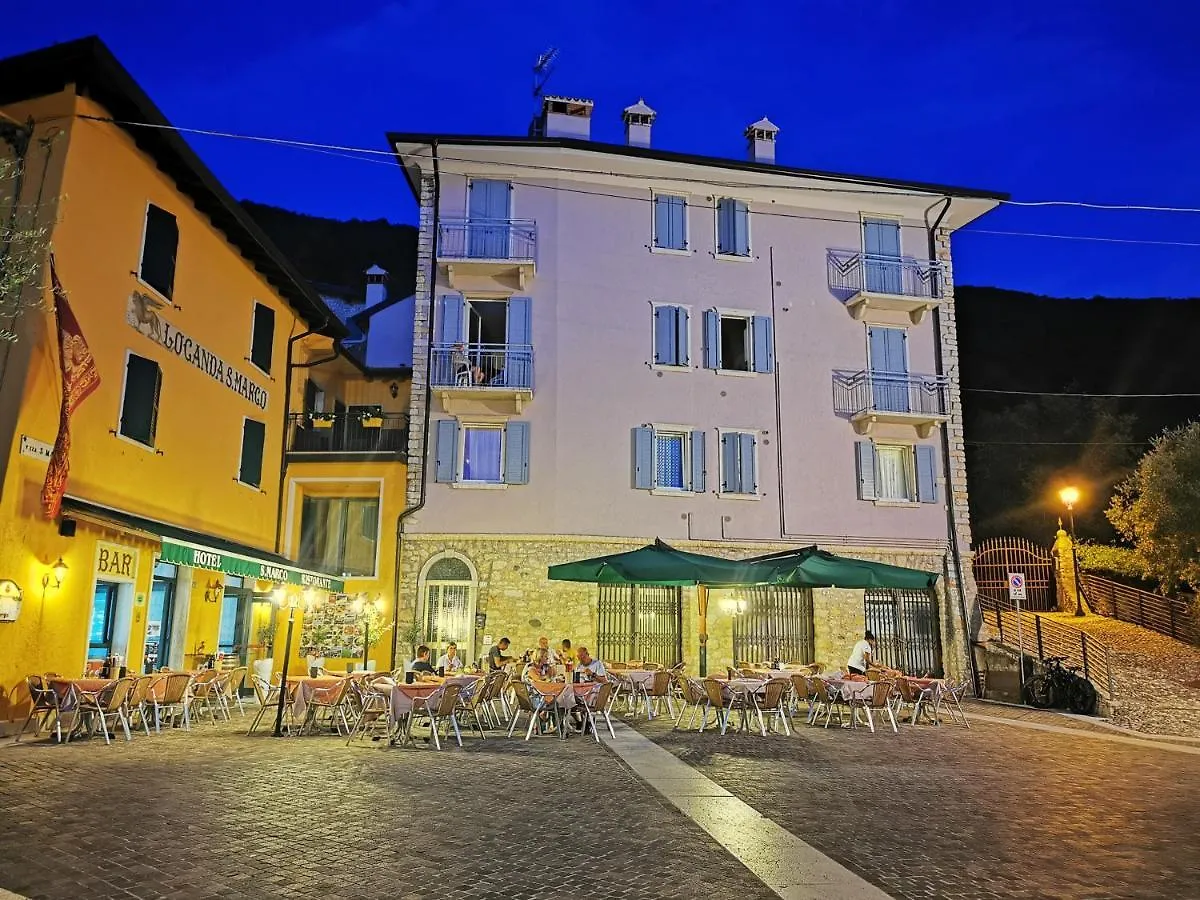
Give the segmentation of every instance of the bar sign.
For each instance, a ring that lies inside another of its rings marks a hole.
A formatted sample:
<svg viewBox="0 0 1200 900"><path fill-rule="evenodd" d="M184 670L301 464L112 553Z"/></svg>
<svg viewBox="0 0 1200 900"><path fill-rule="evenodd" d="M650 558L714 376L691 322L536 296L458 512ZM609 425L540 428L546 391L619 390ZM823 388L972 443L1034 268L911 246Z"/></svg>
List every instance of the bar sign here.
<svg viewBox="0 0 1200 900"><path fill-rule="evenodd" d="M39 460L49 463L53 450L53 445L38 440L23 434L20 437L20 445L19 452L21 456Z"/></svg>

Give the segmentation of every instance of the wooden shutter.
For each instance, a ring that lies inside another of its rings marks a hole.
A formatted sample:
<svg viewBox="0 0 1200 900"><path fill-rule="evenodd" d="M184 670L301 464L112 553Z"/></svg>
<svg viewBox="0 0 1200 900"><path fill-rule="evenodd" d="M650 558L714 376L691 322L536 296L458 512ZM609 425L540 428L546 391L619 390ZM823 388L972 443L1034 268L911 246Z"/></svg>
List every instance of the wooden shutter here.
<svg viewBox="0 0 1200 900"><path fill-rule="evenodd" d="M673 365L675 358L675 347L676 339L674 307L658 306L653 308L653 325L654 363L660 365Z"/></svg>
<svg viewBox="0 0 1200 900"><path fill-rule="evenodd" d="M676 365L690 365L690 344L689 311L683 307L676 307Z"/></svg>
<svg viewBox="0 0 1200 900"><path fill-rule="evenodd" d="M754 371L760 373L772 373L774 366L774 355L772 325L771 317L755 316L750 320L753 334Z"/></svg>
<svg viewBox="0 0 1200 900"><path fill-rule="evenodd" d="M436 429L435 466L435 481L439 483L451 483L455 481L458 437L458 422L453 419L438 420Z"/></svg>
<svg viewBox="0 0 1200 900"><path fill-rule="evenodd" d="M691 489L697 493L703 493L706 488L705 453L705 431L692 431L691 436Z"/></svg>
<svg viewBox="0 0 1200 900"><path fill-rule="evenodd" d="M505 484L527 484L529 479L529 443L530 423L526 421L509 421L505 427L505 440L503 480Z"/></svg>
<svg viewBox="0 0 1200 900"><path fill-rule="evenodd" d="M506 341L509 346L526 346L531 345L531 298L524 296L509 297L507 313Z"/></svg>
<svg viewBox="0 0 1200 900"><path fill-rule="evenodd" d="M735 233L736 229L734 221L734 201L727 198L718 199L717 210L718 254L732 254L736 253Z"/></svg>
<svg viewBox="0 0 1200 900"><path fill-rule="evenodd" d="M271 307L256 302L254 306L252 326L252 335L251 358L252 363L265 373L270 373L272 362L275 321L275 312Z"/></svg>
<svg viewBox="0 0 1200 900"><path fill-rule="evenodd" d="M915 449L916 459L916 476L918 500L922 503L938 503L937 478L937 469L935 447L931 445L917 445Z"/></svg>
<svg viewBox="0 0 1200 900"><path fill-rule="evenodd" d="M140 269L140 279L168 299L172 298L178 246L178 224L173 215L154 205L148 205Z"/></svg>
<svg viewBox="0 0 1200 900"><path fill-rule="evenodd" d="M685 198L679 197L671 197L669 206L671 213L670 217L671 225L671 247L675 249L686 249L687 245L686 234L686 220L687 206Z"/></svg>
<svg viewBox="0 0 1200 900"><path fill-rule="evenodd" d="M720 441L721 468L720 477L720 488L721 492L735 493L739 491L739 482L740 472L738 462L739 445L737 433L726 432L721 434Z"/></svg>
<svg viewBox="0 0 1200 900"><path fill-rule="evenodd" d="M756 436L750 432L736 435L738 442L738 492L746 494L757 494L757 487L755 457Z"/></svg>
<svg viewBox="0 0 1200 900"><path fill-rule="evenodd" d="M669 221L670 215L668 205L669 198L664 196L655 196L654 203L653 243L655 247L662 248L669 247Z"/></svg>
<svg viewBox="0 0 1200 900"><path fill-rule="evenodd" d="M720 318L716 310L705 310L703 314L704 336L704 368L717 369L721 368L720 335Z"/></svg>
<svg viewBox="0 0 1200 900"><path fill-rule="evenodd" d="M855 443L858 490L858 499L871 500L876 499L874 445L869 441L860 441Z"/></svg>
<svg viewBox="0 0 1200 900"><path fill-rule="evenodd" d="M150 446L154 446L161 379L161 369L155 361L131 354L127 360L120 426L120 433L124 436Z"/></svg>
<svg viewBox="0 0 1200 900"><path fill-rule="evenodd" d="M438 316L435 331L435 344L451 345L462 341L464 300L462 294L447 294L438 299Z"/></svg>
<svg viewBox="0 0 1200 900"><path fill-rule="evenodd" d="M242 483L256 487L261 487L263 456L266 428L265 423L248 418L244 420L239 475L239 479Z"/></svg>
<svg viewBox="0 0 1200 900"><path fill-rule="evenodd" d="M748 211L748 205L741 201L732 201L733 211L732 216L733 238L733 253L740 256L748 256L750 252L749 242Z"/></svg>
<svg viewBox="0 0 1200 900"><path fill-rule="evenodd" d="M654 437L652 428L644 426L633 428L634 462L634 487L638 489L651 490L655 485L654 460Z"/></svg>

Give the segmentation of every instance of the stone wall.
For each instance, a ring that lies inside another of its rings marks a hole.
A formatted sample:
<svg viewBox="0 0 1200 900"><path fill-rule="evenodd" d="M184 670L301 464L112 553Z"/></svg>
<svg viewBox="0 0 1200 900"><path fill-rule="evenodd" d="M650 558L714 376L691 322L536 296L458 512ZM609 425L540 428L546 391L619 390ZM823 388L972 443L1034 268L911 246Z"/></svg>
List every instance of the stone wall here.
<svg viewBox="0 0 1200 900"><path fill-rule="evenodd" d="M429 347L433 325L431 318L431 297L435 288L434 265L434 180L432 176L422 177L419 204L419 225L416 266L413 348L413 367L410 388L409 432L407 466L407 506L411 507L420 501L426 449L425 419L429 396Z"/></svg>

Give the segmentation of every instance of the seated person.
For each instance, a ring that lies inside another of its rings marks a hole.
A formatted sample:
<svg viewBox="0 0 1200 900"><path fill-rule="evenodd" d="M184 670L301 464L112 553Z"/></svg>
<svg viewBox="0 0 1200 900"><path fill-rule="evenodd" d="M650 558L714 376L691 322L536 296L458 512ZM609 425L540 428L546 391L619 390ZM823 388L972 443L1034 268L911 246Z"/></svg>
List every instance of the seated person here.
<svg viewBox="0 0 1200 900"><path fill-rule="evenodd" d="M558 654L549 645L549 641L547 637L543 636L538 639L538 646L535 652L535 657L539 654L544 652L547 656L549 665L557 665L560 661Z"/></svg>
<svg viewBox="0 0 1200 900"><path fill-rule="evenodd" d="M450 642L446 647L444 652L438 659L436 669L446 676L459 673L464 667L463 659L457 653L457 646L455 642Z"/></svg>
<svg viewBox="0 0 1200 900"><path fill-rule="evenodd" d="M451 352L451 360L455 372L456 380L477 384L482 384L485 378L484 373L480 367L472 364L464 343L455 343Z"/></svg>
<svg viewBox="0 0 1200 900"><path fill-rule="evenodd" d="M504 668L505 665L515 660L514 657L505 655L511 643L508 637L502 637L499 642L490 649L487 654L489 671L493 671Z"/></svg>
<svg viewBox="0 0 1200 900"><path fill-rule="evenodd" d="M575 671L579 673L581 681L598 681L605 680L607 676L606 668L600 660L592 658L586 646L579 646L578 651L578 661Z"/></svg>
<svg viewBox="0 0 1200 900"><path fill-rule="evenodd" d="M417 655L415 660L410 666L410 670L420 677L435 675L434 669L430 661L430 648L422 643L417 649Z"/></svg>
<svg viewBox="0 0 1200 900"><path fill-rule="evenodd" d="M525 667L522 678L531 677L537 680L544 681L550 680L553 675L553 666L550 661L549 652L547 648L539 648L533 652L530 663Z"/></svg>
<svg viewBox="0 0 1200 900"><path fill-rule="evenodd" d="M558 654L560 661L564 664L574 664L577 660L576 654L572 647L572 643L570 639L563 639L561 643L561 648Z"/></svg>

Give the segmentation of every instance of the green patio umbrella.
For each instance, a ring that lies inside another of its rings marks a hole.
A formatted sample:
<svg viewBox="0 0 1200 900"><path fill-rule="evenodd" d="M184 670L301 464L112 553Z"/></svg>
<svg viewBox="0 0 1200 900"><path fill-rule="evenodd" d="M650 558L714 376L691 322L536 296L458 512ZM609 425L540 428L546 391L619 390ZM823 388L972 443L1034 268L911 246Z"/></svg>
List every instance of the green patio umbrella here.
<svg viewBox="0 0 1200 900"><path fill-rule="evenodd" d="M635 584L669 586L709 585L714 586L732 586L759 583L759 569L744 562L678 550L657 539L654 543L636 550L549 566L547 577L551 580L586 582L605 584ZM762 568L761 575L772 574L768 568Z"/></svg>
<svg viewBox="0 0 1200 900"><path fill-rule="evenodd" d="M743 562L759 583L803 587L831 587L857 589L878 588L882 589L925 590L933 588L939 576L931 572L841 556L819 549L815 545L792 551L785 551L752 558Z"/></svg>

